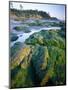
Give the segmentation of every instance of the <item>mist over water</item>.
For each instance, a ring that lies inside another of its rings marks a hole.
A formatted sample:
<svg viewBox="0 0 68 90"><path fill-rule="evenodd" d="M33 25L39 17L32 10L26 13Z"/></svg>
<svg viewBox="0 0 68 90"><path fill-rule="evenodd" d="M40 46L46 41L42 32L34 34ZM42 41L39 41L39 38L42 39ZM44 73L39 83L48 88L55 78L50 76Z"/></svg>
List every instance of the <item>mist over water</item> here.
<svg viewBox="0 0 68 90"><path fill-rule="evenodd" d="M11 48L15 43L20 42L24 43L27 38L29 38L29 36L36 32L38 32L42 30L52 30L50 29L56 30L60 30L61 28L62 27L49 26L28 26L25 24L22 23L24 22L21 21L10 20L10 29L12 33L17 34L18 38L16 41L12 41L10 44ZM16 31L14 28L14 27L19 26L24 26L25 25L25 26L29 28L30 32L26 33L25 33L22 31ZM50 20L40 20L43 22L58 22L54 20L52 20L54 21ZM25 21L25 22L29 22L29 20ZM31 22L35 20L30 20Z"/></svg>

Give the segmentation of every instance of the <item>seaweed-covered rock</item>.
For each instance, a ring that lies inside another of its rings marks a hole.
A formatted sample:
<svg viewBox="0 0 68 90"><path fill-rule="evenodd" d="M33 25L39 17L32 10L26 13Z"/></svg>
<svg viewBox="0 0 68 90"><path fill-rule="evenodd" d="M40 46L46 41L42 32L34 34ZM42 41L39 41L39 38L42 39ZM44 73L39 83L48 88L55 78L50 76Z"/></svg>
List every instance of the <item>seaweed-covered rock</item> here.
<svg viewBox="0 0 68 90"><path fill-rule="evenodd" d="M46 31L42 30L42 31L35 33L28 38L25 42L27 45L24 46L24 47L19 53L12 61L11 59L11 73L12 71L11 77L12 81L11 82L12 87L26 87L37 86L41 86L58 85L62 85L66 84L65 69L66 69L65 64L65 38L66 37L62 36L62 30L54 31L55 30Z"/></svg>
<svg viewBox="0 0 68 90"><path fill-rule="evenodd" d="M31 51L31 50L30 46L26 46L22 49L21 50L17 56L13 59L11 61L11 87L13 88L26 87L30 86L34 86L34 85L31 78L29 72L30 74L30 67L31 69L30 65L30 61L32 56Z"/></svg>
<svg viewBox="0 0 68 90"><path fill-rule="evenodd" d="M46 46L55 46L61 48L65 48L65 37L64 38L65 35L65 32L60 30L54 31L56 30L52 30L46 31L48 30L43 30L30 36L25 42L25 43L34 45L38 44ZM63 35L64 35L63 37L62 35ZM61 33L62 32L64 33Z"/></svg>
<svg viewBox="0 0 68 90"><path fill-rule="evenodd" d="M17 31L24 31L22 32L27 33L31 32L27 26L17 26L13 28Z"/></svg>
<svg viewBox="0 0 68 90"><path fill-rule="evenodd" d="M13 32L10 36L10 41L16 41L18 38L19 37L15 34Z"/></svg>
<svg viewBox="0 0 68 90"><path fill-rule="evenodd" d="M11 51L10 56L12 57L16 55L17 53L21 48L23 44L20 42L15 43L11 48L10 51Z"/></svg>

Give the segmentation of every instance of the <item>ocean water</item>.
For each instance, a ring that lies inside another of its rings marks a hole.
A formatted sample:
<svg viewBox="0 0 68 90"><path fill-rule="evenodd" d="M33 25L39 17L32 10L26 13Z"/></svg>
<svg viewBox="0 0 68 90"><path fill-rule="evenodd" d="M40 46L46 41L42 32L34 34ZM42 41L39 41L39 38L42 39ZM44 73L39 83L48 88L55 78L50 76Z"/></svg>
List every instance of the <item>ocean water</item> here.
<svg viewBox="0 0 68 90"><path fill-rule="evenodd" d="M36 32L38 32L42 30L52 30L50 29L56 30L60 30L61 28L62 27L57 27L51 26L53 27L48 26L50 27L44 26L28 26L27 24L23 24L23 21L20 21L10 20L10 34L11 32L17 34L17 35L19 38L15 41L10 42L10 47L12 47L16 42L20 42L24 43L27 38L29 38L29 36ZM31 32L27 33L25 33L22 31L18 31L14 30L14 27L19 26L25 26L24 25L29 27L27 28L29 28ZM49 20L40 20L43 21L47 22ZM25 22L27 22L26 20ZM56 22L55 20L54 22ZM31 22L32 22L32 21L31 20ZM51 22L51 21L50 20L50 22Z"/></svg>

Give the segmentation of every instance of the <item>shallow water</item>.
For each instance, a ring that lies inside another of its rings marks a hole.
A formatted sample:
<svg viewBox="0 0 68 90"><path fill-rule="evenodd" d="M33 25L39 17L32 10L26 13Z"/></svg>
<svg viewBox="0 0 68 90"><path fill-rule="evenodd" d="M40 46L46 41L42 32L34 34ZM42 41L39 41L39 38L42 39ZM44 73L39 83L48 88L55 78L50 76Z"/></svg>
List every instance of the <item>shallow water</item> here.
<svg viewBox="0 0 68 90"><path fill-rule="evenodd" d="M29 28L31 32L27 33L25 33L22 31L18 31L14 30L14 27L24 25L22 21L18 21L10 20L10 28L11 32L15 33L15 35L16 33L19 38L15 41L11 42L10 43L10 47L12 47L16 42L20 42L24 43L27 38L29 38L29 36L36 32L38 32L42 30L52 30L50 29L58 30L56 29L60 30L62 28L60 27L53 27L39 26L31 26L29 27L28 25L28 29ZM26 24L25 23L25 25L26 25Z"/></svg>

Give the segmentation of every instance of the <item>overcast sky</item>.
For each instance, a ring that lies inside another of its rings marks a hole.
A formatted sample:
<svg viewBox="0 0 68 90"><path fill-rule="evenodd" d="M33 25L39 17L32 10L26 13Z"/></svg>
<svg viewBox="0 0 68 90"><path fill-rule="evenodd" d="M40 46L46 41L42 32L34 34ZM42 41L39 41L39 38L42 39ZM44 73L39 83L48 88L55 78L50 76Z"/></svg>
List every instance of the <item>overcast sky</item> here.
<svg viewBox="0 0 68 90"><path fill-rule="evenodd" d="M25 3L15 2L11 2L13 3L13 7L17 9L20 9L20 4L22 4L24 10L30 10L28 9L37 10L41 11L39 10L45 11L51 15L49 16L55 17L59 18L57 19L65 20L65 5L61 5L47 4L43 4L29 3Z"/></svg>

